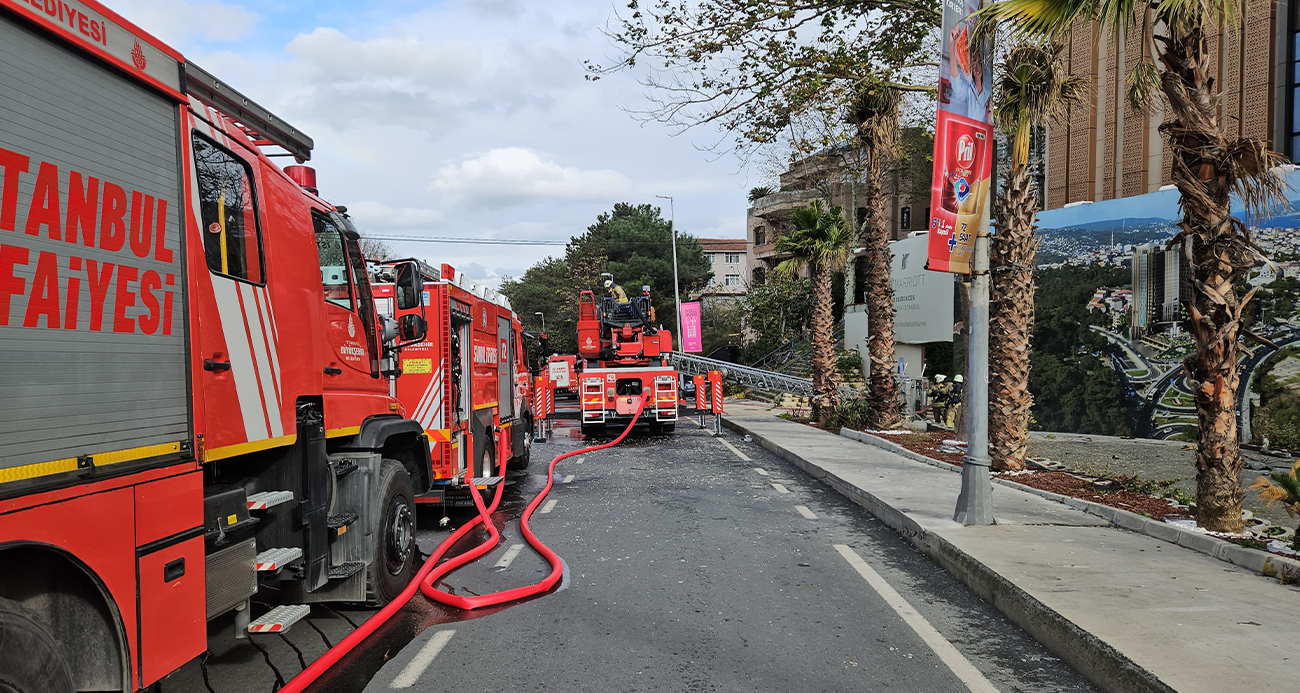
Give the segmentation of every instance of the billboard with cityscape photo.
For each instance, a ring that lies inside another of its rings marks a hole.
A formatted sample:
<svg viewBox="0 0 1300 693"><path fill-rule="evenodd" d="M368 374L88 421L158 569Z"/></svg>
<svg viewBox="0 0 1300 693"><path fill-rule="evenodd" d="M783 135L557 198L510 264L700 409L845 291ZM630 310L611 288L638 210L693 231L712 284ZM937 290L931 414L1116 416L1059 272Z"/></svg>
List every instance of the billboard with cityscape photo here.
<svg viewBox="0 0 1300 693"><path fill-rule="evenodd" d="M1130 255L1133 246L1169 240L1178 232L1178 222L1181 217L1178 191L1171 187L1149 194L1105 201L1083 203L1039 213L1038 220L1042 243L1038 255L1038 265L1076 264L1085 265L1100 262L1118 264ZM1259 219L1246 218L1239 200L1234 199L1232 214L1245 220L1253 230L1256 242L1269 254L1300 252L1300 172L1293 168L1284 174L1289 185L1289 206L1279 209L1270 217Z"/></svg>

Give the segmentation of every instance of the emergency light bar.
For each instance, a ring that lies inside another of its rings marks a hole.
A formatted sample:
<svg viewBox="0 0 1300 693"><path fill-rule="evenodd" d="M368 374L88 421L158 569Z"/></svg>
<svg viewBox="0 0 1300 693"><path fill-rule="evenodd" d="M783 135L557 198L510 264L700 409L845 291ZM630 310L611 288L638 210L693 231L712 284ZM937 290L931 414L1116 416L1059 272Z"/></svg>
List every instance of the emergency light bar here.
<svg viewBox="0 0 1300 693"><path fill-rule="evenodd" d="M267 110L187 59L184 68L184 91L239 123L267 142L281 147L294 156L299 163L310 161L314 140Z"/></svg>

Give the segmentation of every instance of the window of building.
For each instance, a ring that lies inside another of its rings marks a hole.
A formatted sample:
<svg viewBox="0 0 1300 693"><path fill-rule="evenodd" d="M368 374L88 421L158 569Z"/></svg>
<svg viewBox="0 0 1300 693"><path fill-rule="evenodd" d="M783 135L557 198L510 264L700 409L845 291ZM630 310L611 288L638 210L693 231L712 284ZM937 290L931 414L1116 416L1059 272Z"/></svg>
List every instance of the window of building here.
<svg viewBox="0 0 1300 693"><path fill-rule="evenodd" d="M900 228L905 231L911 230L911 221L910 206L903 206L900 210Z"/></svg>
<svg viewBox="0 0 1300 693"><path fill-rule="evenodd" d="M196 135L193 139L194 163L199 192L200 213L202 217L204 250L209 268L212 272L257 284L265 283L260 231L251 170L246 163L224 148Z"/></svg>
<svg viewBox="0 0 1300 693"><path fill-rule="evenodd" d="M1287 145L1287 153L1293 163L1300 161L1300 8L1295 7L1293 2L1290 9L1291 19L1291 40L1288 48L1293 69L1288 74L1290 86L1289 105L1291 113L1288 130L1290 136Z"/></svg>
<svg viewBox="0 0 1300 693"><path fill-rule="evenodd" d="M726 274L724 284L727 286L739 286L741 283L741 276L738 274Z"/></svg>
<svg viewBox="0 0 1300 693"><path fill-rule="evenodd" d="M739 264L741 261L741 253L725 253L725 262L728 264Z"/></svg>
<svg viewBox="0 0 1300 693"><path fill-rule="evenodd" d="M761 226L755 227L755 245L763 245L767 243L765 227Z"/></svg>
<svg viewBox="0 0 1300 693"><path fill-rule="evenodd" d="M348 259L344 249L342 233L327 217L313 213L313 219L325 301L348 310L354 310L353 295L349 278Z"/></svg>

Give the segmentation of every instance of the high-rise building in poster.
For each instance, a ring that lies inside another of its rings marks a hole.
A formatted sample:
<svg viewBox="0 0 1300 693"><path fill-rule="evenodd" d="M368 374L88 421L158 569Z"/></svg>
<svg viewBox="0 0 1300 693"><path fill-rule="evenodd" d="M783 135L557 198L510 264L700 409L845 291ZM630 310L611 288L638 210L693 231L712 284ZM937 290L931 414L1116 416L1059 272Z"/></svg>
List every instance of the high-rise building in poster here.
<svg viewBox="0 0 1300 693"><path fill-rule="evenodd" d="M1170 151L1158 129L1164 118L1158 102L1150 113L1137 112L1125 101L1126 77L1143 51L1138 31L1119 36L1094 22L1080 21L1065 39L1064 55L1073 74L1086 78L1091 86L1087 101L1071 107L1066 117L1049 126L1045 159L1045 209L1057 209L1073 202L1106 200L1150 193L1170 183ZM1297 116L1296 44L1300 23L1295 0L1246 0L1244 14L1231 26L1219 26L1207 36L1212 75L1222 95L1219 114L1229 133L1266 139L1272 148L1300 162L1300 120Z"/></svg>

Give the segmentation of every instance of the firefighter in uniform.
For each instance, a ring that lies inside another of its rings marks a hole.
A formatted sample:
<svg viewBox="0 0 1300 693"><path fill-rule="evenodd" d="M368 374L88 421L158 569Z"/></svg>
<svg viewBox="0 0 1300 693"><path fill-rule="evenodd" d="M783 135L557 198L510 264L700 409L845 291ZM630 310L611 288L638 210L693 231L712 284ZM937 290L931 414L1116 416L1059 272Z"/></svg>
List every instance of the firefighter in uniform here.
<svg viewBox="0 0 1300 693"><path fill-rule="evenodd" d="M932 415L935 423L946 424L946 417L948 405L948 398L950 390L950 385L946 380L946 376L942 374L938 374L935 378L927 393L931 404Z"/></svg>
<svg viewBox="0 0 1300 693"><path fill-rule="evenodd" d="M964 408L963 403L964 377L959 374L954 376L953 383L948 400L948 413L950 421L949 426L960 435L965 434Z"/></svg>
<svg viewBox="0 0 1300 693"><path fill-rule="evenodd" d="M629 300L623 288L619 285L613 282L612 279L608 279L603 283L609 297L614 298L617 303L622 304L628 304Z"/></svg>

